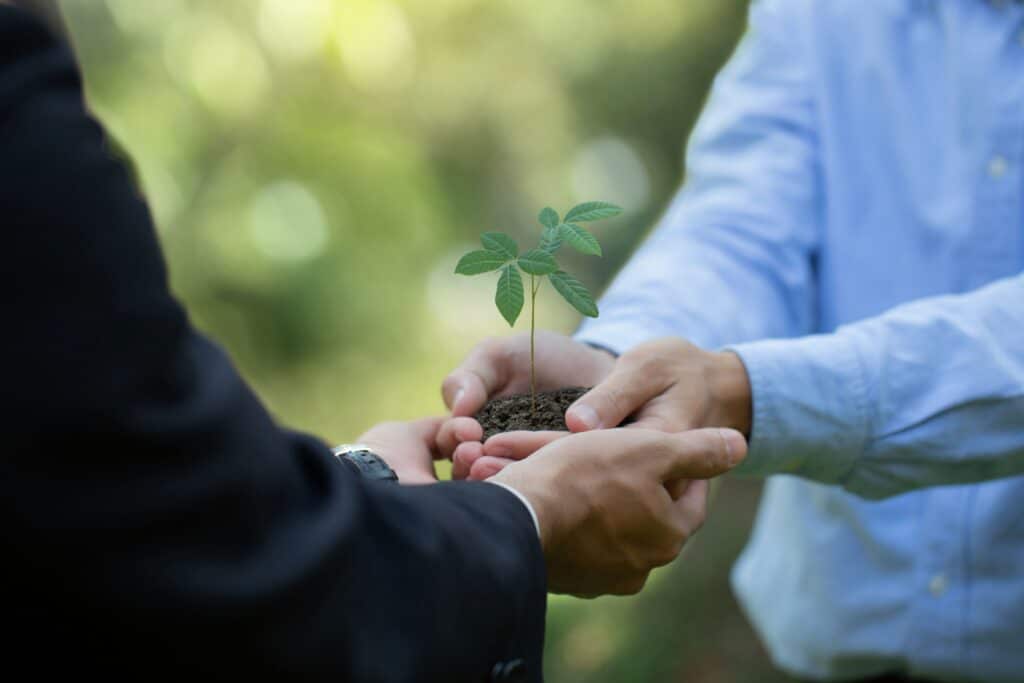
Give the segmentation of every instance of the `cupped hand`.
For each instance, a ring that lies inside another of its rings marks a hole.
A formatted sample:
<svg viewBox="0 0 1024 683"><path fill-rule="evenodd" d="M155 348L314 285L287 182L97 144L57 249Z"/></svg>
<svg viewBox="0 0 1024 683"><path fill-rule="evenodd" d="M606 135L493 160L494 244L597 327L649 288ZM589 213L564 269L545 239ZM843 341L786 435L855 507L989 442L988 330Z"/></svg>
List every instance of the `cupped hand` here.
<svg viewBox="0 0 1024 683"><path fill-rule="evenodd" d="M530 392L530 335L524 333L505 337L492 338L482 342L472 349L463 362L446 377L442 384L442 392L445 403L454 416L472 416L491 398ZM610 354L557 333L539 331L535 338L535 378L538 392L569 386L592 386L607 376L616 359Z"/></svg>
<svg viewBox="0 0 1024 683"><path fill-rule="evenodd" d="M359 443L364 444L383 459L396 472L400 484L420 484L433 483L437 481L434 465L434 460L441 456L437 448L437 436L444 419L438 416L405 422L386 422L376 425L359 437Z"/></svg>
<svg viewBox="0 0 1024 683"><path fill-rule="evenodd" d="M609 375L589 392L576 401L567 411L566 422L571 431L577 432L619 426L628 416L634 418L629 427L674 432L703 427L729 427L748 434L751 427L751 389L744 365L736 354L729 352L708 352L681 339L667 338L641 344L620 357Z"/></svg>
<svg viewBox="0 0 1024 683"><path fill-rule="evenodd" d="M453 478L463 478L471 480L484 480L490 478L515 461L525 459L541 448L557 440L572 435L567 431L511 431L494 435L482 443L478 441L466 440L458 445L453 456Z"/></svg>
<svg viewBox="0 0 1024 683"><path fill-rule="evenodd" d="M643 429L613 429L576 434L552 440L527 459L512 463L491 479L512 487L528 499L537 514L547 566L549 591L589 597L605 594L630 594L640 591L652 569L672 561L704 522L709 484L703 480L724 473L740 462L746 454L746 442L736 430L704 429L675 434Z"/></svg>
<svg viewBox="0 0 1024 683"><path fill-rule="evenodd" d="M626 418L633 418L627 427L633 429L654 429L666 432L678 432L701 427L729 427L749 434L751 427L751 387L743 364L737 355L729 352L707 352L681 339L667 338L642 344L623 354L614 364L610 373L590 391L575 402L567 411L566 424L571 431L578 432L619 426ZM474 426L466 423L457 427L469 439L455 440L453 460L457 474L472 479L486 479L513 462L524 458L564 433L531 432L519 431L496 435L483 444L473 442Z"/></svg>
<svg viewBox="0 0 1024 683"><path fill-rule="evenodd" d="M446 377L442 385L443 398L453 417L440 429L438 447L443 457L453 458L453 475L457 478L468 473L469 467L461 465L454 455L460 444L479 444L483 432L472 417L489 399L530 392L530 338L527 333L512 336L488 339L476 346L461 364ZM593 387L610 373L616 359L609 353L576 341L564 335L541 331L535 335L535 368L536 390L541 391L572 386Z"/></svg>

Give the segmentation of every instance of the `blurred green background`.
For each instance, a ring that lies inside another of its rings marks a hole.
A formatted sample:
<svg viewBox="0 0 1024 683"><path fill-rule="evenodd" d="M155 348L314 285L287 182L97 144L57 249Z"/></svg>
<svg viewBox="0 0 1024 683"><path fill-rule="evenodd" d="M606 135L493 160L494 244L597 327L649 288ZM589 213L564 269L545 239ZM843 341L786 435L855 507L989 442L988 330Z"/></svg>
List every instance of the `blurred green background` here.
<svg viewBox="0 0 1024 683"><path fill-rule="evenodd" d="M453 275L454 263L483 230L504 230L524 242L537 235L536 213L548 203L561 212L580 200L603 199L625 206L625 216L594 225L606 258L576 257L567 268L599 292L651 226L680 182L683 145L713 77L743 30L746 0L272 0L67 0L62 7L84 70L90 104L133 160L155 215L176 291L199 326L228 349L241 370L281 421L336 442L351 440L376 421L442 413L439 381L478 340L510 332L492 305L493 282ZM780 681L729 593L727 574L749 531L759 489L755 483L728 480L719 488L710 520L679 562L656 573L641 596L587 601L554 597L548 619L547 678L552 681ZM578 321L572 308L542 289L538 326L571 333Z"/></svg>

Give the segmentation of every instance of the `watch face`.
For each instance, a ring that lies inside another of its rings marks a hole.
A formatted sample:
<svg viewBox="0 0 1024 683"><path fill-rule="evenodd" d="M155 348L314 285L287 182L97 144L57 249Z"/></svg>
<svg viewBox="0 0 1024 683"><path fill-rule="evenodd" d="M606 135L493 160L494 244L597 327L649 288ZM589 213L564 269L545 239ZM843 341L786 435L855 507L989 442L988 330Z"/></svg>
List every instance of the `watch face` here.
<svg viewBox="0 0 1024 683"><path fill-rule="evenodd" d="M338 454L340 458L355 466L365 478L373 480L398 482L398 478L396 474L381 457L367 449L344 451Z"/></svg>

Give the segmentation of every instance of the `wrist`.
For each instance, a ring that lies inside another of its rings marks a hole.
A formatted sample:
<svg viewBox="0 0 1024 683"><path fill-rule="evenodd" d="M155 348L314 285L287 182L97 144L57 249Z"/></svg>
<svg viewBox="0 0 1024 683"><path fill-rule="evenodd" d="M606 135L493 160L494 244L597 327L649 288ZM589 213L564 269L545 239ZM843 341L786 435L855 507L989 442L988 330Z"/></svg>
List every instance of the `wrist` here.
<svg viewBox="0 0 1024 683"><path fill-rule="evenodd" d="M596 379L595 383L608 376L612 371L618 358L618 354L611 349L604 346L589 342L583 342L592 360L593 374Z"/></svg>
<svg viewBox="0 0 1024 683"><path fill-rule="evenodd" d="M366 440L364 443L393 470L398 478L398 482L404 485L423 484L429 484L436 483L437 479L433 474L433 468L426 472L424 467L409 458L407 453L398 452L392 447L374 444L372 440Z"/></svg>
<svg viewBox="0 0 1024 683"><path fill-rule="evenodd" d="M744 364L738 355L730 351L710 353L707 377L708 386L711 397L711 409L707 426L734 428L749 437L752 426L752 392L749 378Z"/></svg>

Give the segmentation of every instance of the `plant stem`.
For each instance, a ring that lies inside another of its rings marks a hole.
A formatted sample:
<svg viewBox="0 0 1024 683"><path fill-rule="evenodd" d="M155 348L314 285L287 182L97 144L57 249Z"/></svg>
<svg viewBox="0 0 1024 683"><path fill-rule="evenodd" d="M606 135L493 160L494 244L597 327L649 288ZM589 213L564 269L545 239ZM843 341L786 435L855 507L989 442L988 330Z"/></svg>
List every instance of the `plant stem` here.
<svg viewBox="0 0 1024 683"><path fill-rule="evenodd" d="M539 282L537 282L535 277L531 274L531 319L530 342L530 361L531 383L531 417L535 416L536 406L535 357L535 320L536 298L537 292L539 288Z"/></svg>

